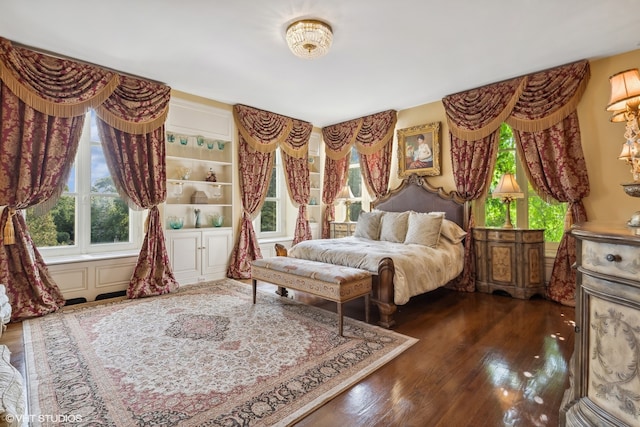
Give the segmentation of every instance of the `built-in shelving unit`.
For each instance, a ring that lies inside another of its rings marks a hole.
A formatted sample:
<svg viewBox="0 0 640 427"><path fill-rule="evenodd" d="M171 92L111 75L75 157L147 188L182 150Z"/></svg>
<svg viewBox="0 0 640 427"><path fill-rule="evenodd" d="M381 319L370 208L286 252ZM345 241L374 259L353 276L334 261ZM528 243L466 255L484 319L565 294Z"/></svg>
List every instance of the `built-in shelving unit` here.
<svg viewBox="0 0 640 427"><path fill-rule="evenodd" d="M169 256L176 279L182 284L225 278L231 252L233 248L234 190L234 163L233 120L231 111L177 98L172 100L166 127L166 150L167 196L163 211L166 237ZM177 217L182 219L182 226L178 228L171 227ZM196 225L196 211L199 211L199 221Z"/></svg>
<svg viewBox="0 0 640 427"><path fill-rule="evenodd" d="M174 216L184 218L184 228L195 228L195 208L200 210L201 228L212 227L214 216L222 216L222 226L229 227L232 221L233 195L233 174L232 149L229 141L203 139L202 147L197 144L198 136L180 136L188 142L184 145L174 142L167 142L167 187L166 218ZM200 198L200 203L194 203L192 199L195 192L200 192L205 199ZM215 181L206 181L209 174L215 175ZM215 147L207 148L207 143ZM169 220L165 227L170 227Z"/></svg>
<svg viewBox="0 0 640 427"><path fill-rule="evenodd" d="M309 162L310 200L307 210L308 218L312 233L314 239L320 238L322 217L323 213L322 204L322 171L321 144L322 141L320 133L314 132L310 137L308 154Z"/></svg>

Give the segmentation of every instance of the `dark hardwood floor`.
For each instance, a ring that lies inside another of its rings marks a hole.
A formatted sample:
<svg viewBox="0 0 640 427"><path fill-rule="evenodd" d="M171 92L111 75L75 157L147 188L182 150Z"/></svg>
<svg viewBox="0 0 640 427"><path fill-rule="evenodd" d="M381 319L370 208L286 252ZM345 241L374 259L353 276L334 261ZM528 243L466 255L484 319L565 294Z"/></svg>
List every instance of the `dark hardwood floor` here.
<svg viewBox="0 0 640 427"><path fill-rule="evenodd" d="M358 384L335 398L299 422L299 426L557 426L559 409L564 391L568 386L568 365L574 342L574 309L541 299L519 300L504 296L475 293L462 293L441 289L412 299L407 305L399 307L395 331L420 339L416 344ZM10 324L1 339L12 351L12 364L24 373L24 355L21 323ZM361 299L345 304L345 315L364 321L364 307ZM336 305L298 292L295 299L334 311ZM261 283L260 288L268 291L275 290L274 286ZM373 308L371 322L376 321L377 311Z"/></svg>

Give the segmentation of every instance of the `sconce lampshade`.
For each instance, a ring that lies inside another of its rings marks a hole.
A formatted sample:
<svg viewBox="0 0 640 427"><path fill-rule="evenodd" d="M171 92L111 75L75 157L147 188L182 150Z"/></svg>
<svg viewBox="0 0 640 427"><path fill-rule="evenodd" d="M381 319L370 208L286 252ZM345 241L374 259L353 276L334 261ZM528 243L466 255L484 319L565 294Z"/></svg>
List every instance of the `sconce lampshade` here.
<svg viewBox="0 0 640 427"><path fill-rule="evenodd" d="M611 96L607 107L607 111L611 111L619 113L627 109L627 104L636 104L640 103L640 73L638 69L630 69L615 74L609 78L611 86ZM623 121L622 119L616 120L613 119L618 115L614 113L614 117L610 120L615 121Z"/></svg>
<svg viewBox="0 0 640 427"><path fill-rule="evenodd" d="M619 160L630 161L633 156L632 153L631 145L625 142L625 143L621 144L623 145L622 150L619 156L618 157Z"/></svg>
<svg viewBox="0 0 640 427"><path fill-rule="evenodd" d="M327 54L332 43L333 38L332 29L329 25L321 21L315 20L300 20L293 23L287 28L286 35L286 41L291 51L300 58L309 59L317 58Z"/></svg>

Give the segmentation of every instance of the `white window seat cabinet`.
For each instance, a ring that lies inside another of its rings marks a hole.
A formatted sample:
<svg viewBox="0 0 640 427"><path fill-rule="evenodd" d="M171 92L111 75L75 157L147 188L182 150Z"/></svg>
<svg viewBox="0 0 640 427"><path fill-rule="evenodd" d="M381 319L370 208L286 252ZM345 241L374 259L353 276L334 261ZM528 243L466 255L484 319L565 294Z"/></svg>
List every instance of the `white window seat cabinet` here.
<svg viewBox="0 0 640 427"><path fill-rule="evenodd" d="M211 228L192 229L166 230L167 249L172 269L176 279L181 285L214 280L225 279L228 266L229 258L233 248L232 231L230 227Z"/></svg>

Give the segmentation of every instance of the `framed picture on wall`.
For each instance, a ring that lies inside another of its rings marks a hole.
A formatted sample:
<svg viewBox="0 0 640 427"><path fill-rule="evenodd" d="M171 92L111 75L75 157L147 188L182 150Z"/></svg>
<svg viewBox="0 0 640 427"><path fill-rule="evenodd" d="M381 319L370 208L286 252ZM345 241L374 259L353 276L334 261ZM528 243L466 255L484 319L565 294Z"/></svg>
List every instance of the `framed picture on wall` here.
<svg viewBox="0 0 640 427"><path fill-rule="evenodd" d="M439 121L432 123L401 129L397 131L398 146L398 173L400 178L405 178L412 174L423 176L436 176L441 174L440 165L440 141L439 137L440 125Z"/></svg>

